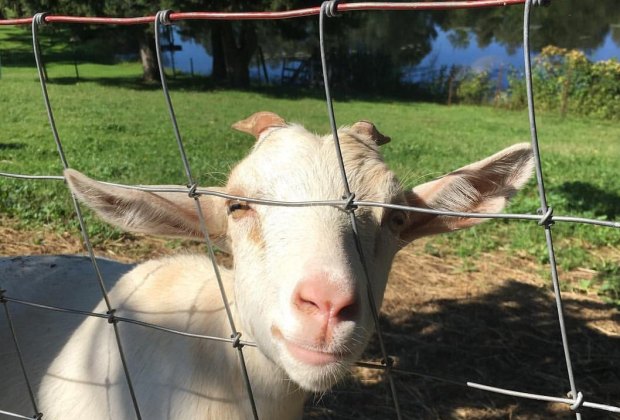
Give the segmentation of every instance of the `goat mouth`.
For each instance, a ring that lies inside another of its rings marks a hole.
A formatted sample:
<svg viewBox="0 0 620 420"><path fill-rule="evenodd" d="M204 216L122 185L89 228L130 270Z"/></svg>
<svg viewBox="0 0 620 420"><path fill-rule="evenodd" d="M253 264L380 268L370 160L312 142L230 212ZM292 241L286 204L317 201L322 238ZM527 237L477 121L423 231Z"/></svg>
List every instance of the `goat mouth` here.
<svg viewBox="0 0 620 420"><path fill-rule="evenodd" d="M283 339L283 341L289 354L299 361L306 364L316 366L322 366L338 362L343 358L343 354L318 350Z"/></svg>
<svg viewBox="0 0 620 420"><path fill-rule="evenodd" d="M315 346L287 339L278 328L274 326L272 330L274 337L283 343L288 353L296 360L307 365L317 366L323 366L340 362L350 353L339 351L326 351Z"/></svg>

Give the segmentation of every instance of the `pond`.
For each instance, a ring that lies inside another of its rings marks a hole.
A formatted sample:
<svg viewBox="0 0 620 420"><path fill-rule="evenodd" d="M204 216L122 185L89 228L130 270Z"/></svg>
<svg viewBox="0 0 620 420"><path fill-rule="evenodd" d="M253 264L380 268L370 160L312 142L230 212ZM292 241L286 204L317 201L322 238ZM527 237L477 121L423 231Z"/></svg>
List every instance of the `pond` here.
<svg viewBox="0 0 620 420"><path fill-rule="evenodd" d="M374 62L381 62L398 70L401 82L414 82L428 78L442 67L462 66L476 70L485 70L493 74L509 69L521 70L523 66L522 35L522 6L504 8L443 12L377 12L346 15L336 21L340 29L328 31L328 43L334 44L330 48L340 56L363 52ZM534 8L532 14L531 37L535 54L544 46L551 45L584 51L590 60L596 61L620 58L620 8L617 0L599 0L595 2L585 2L578 0L555 0L549 8ZM249 66L252 79L264 81L266 71L270 83L280 83L286 75L283 68L287 66L298 66L313 56L316 61L317 35L315 20L307 19L299 23L305 35L287 38L286 31L277 29L272 23L257 23L258 40L265 59L265 66L260 65L257 53ZM176 26L171 40L182 48L174 53L166 53L167 66L181 72L204 75L212 74L213 65L209 37L202 37L205 46L194 38L180 35L188 31ZM337 59L333 59L337 66L341 64ZM379 72L375 67L370 72ZM378 73L376 77L385 77Z"/></svg>

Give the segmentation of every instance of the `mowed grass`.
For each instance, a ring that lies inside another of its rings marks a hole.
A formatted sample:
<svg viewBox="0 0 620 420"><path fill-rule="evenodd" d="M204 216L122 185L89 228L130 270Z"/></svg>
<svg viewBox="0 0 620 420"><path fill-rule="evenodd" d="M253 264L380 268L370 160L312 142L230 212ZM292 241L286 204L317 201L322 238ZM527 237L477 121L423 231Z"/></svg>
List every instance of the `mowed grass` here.
<svg viewBox="0 0 620 420"><path fill-rule="evenodd" d="M98 179L129 184L185 183L186 179L161 89L156 85L145 85L139 82L140 68L137 63L79 64L80 82L76 80L72 63L58 63L47 66L51 81L48 88L60 137L70 166ZM518 142L527 142L530 138L526 111L510 111L488 107L447 106L381 98L371 99L341 98L336 90L334 94L337 124L346 125L362 119L372 120L393 141L382 148L387 161L408 187L424 182ZM207 80L180 79L171 81L172 97L181 132L194 175L201 186L223 184L230 169L252 146L253 138L230 129L231 124L257 111L269 110L321 134L329 132L326 105L320 94L262 89L246 92L210 88ZM548 201L557 215L581 216L606 220L618 220L620 212L620 123L582 118L563 118L554 114L538 114L538 127ZM47 119L35 67L23 65L18 67L3 67L0 82L0 172L62 175L62 168ZM463 269L475 269L475 258L485 252L499 250L547 262L543 231L535 222L511 221L492 221L474 229L436 238L427 243L426 250L436 255L454 254L463 256ZM604 274L597 282L611 291L605 295L617 300L620 289L620 274L617 248L620 243L620 230L558 222L553 229L558 249L558 262L563 269L588 268ZM50 225L63 230L76 228L69 197L62 182L12 180L0 176L0 214L18 221L22 228ZM533 180L514 200L507 210L513 213L536 213L539 203L536 187ZM96 242L121 234L89 216L89 226Z"/></svg>

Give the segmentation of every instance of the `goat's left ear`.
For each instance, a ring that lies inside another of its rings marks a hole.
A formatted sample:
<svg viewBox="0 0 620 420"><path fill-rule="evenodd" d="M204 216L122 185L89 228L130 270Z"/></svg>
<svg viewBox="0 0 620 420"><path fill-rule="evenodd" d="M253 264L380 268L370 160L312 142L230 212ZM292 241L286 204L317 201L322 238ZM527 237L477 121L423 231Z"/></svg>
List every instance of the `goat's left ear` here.
<svg viewBox="0 0 620 420"><path fill-rule="evenodd" d="M284 127L287 125L284 119L275 113L264 111L256 113L245 119L237 122L232 125L233 129L253 135L258 140L262 132L269 128L278 127Z"/></svg>
<svg viewBox="0 0 620 420"><path fill-rule="evenodd" d="M509 200L531 177L535 165L531 147L526 143L515 145L487 158L461 168L433 181L418 186L406 193L407 203L412 206L447 211L482 213L496 213L501 212ZM407 242L419 237L468 228L489 219L446 216L440 216L413 212L409 213L410 223L401 233L401 238Z"/></svg>

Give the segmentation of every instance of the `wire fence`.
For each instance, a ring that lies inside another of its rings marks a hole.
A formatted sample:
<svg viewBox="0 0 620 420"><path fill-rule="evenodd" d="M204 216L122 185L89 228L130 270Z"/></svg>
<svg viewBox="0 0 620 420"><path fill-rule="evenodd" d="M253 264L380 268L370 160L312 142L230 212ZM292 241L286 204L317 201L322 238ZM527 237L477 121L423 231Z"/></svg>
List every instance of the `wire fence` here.
<svg viewBox="0 0 620 420"><path fill-rule="evenodd" d="M187 188L152 188L106 183L124 188L146 191L185 193L195 200L196 210L226 311L230 329L230 337L215 337L188 333L133 319L116 316L114 306L109 298L78 201L72 195L73 203L85 244L97 277L98 284L107 309L105 314L47 305L23 300L12 296L10 290L0 290L0 297L27 388L34 414L14 413L0 409L0 413L14 418L39 419L44 417L37 404L37 398L28 375L28 367L23 358L10 310L11 305L24 305L38 309L107 319L114 331L119 354L136 417L141 418L140 404L135 393L130 372L125 359L122 342L117 327L119 323L130 323L178 335L230 343L236 350L254 418L259 418L245 361L243 347L256 344L241 339L242 334L235 325L206 225L198 199L203 195L243 200L260 205L301 207L310 206L333 206L348 211L357 249L361 259L367 283L369 276L358 233L356 209L363 206L391 208L405 211L457 217L535 221L544 228L567 376L570 387L569 398L535 394L499 388L471 382L466 383L399 369L389 353L380 328L378 310L369 286L368 298L373 317L382 358L381 363L357 362L357 366L384 371L390 389L396 418L403 418L398 400L398 390L393 379L394 375L413 375L424 378L522 398L566 404L573 410L577 419L581 419L580 408L587 407L611 413L620 413L620 407L594 403L586 400L575 379L564 319L564 312L556 263L551 227L555 222L582 223L620 229L620 222L554 215L552 207L547 203L537 132L532 87L530 52L530 14L532 6L539 6L549 2L542 0L480 0L476 1L437 1L406 3L339 3L335 1L326 1L319 7L273 12L198 12L178 13L167 10L158 12L155 16L128 18L86 17L64 16L39 13L31 18L0 20L0 25L31 25L33 49L43 97L51 130L63 168L70 168L57 130L53 111L48 94L38 35L39 28L46 24L77 24L132 25L154 24L156 48L162 89L188 184ZM382 203L356 200L354 191L350 190L342 156L330 91L328 66L325 50L325 21L341 13L364 10L444 10L474 8L499 7L524 4L523 33L524 58L528 104L528 113L540 204L539 214L497 214L452 212ZM320 54L328 116L344 185L343 199L305 202L281 202L227 194L217 191L199 188L193 177L169 92L162 60L161 27L183 20L251 20L288 19L319 15ZM57 176L0 173L0 176L28 180L58 181L65 178Z"/></svg>

